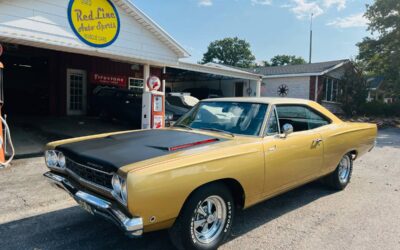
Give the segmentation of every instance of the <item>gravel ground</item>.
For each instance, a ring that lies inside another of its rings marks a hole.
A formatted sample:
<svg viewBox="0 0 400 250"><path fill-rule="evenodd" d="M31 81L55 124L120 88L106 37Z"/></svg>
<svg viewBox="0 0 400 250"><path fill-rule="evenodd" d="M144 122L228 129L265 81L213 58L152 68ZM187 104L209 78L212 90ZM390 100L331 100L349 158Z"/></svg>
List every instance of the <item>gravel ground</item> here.
<svg viewBox="0 0 400 250"><path fill-rule="evenodd" d="M310 184L260 204L238 214L234 225L232 238L220 249L400 249L400 129L386 129L379 132L378 146L370 153L355 162L352 182L344 192L334 192L317 183ZM50 186L42 175L46 170L41 157L15 161L12 167L0 171L0 249L153 249L172 249L167 232L150 233L139 239L129 239L124 236L111 224L88 214L76 206L74 202L63 192Z"/></svg>

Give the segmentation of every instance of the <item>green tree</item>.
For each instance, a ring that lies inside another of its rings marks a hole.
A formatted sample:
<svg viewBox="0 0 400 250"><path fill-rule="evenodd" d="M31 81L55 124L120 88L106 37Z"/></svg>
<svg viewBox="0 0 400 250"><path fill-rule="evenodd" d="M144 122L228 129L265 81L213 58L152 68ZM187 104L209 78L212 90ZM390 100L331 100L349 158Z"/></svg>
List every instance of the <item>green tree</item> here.
<svg viewBox="0 0 400 250"><path fill-rule="evenodd" d="M221 40L212 41L208 47L208 50L203 56L201 63L205 64L211 62L217 63L221 63L227 65L245 68L248 68L254 65L255 57L252 53L250 44L246 41L237 37L232 38L225 38Z"/></svg>
<svg viewBox="0 0 400 250"><path fill-rule="evenodd" d="M293 65L306 64L306 61L301 57L297 57L293 55L275 55L271 60L270 66L278 66Z"/></svg>
<svg viewBox="0 0 400 250"><path fill-rule="evenodd" d="M400 10L400 0L377 0L371 5L367 5L367 10L364 16L369 20L368 29L374 37L365 37L362 42L358 43L359 51L358 59L362 61L366 66L366 70L375 75L381 75L385 77L387 91L392 92L392 94L400 94Z"/></svg>
<svg viewBox="0 0 400 250"><path fill-rule="evenodd" d="M345 113L348 115L360 114L362 112L362 108L366 101L367 95L367 86L364 66L362 63L353 61L352 63L347 66L343 77L341 80L341 90L340 101L343 105L342 107Z"/></svg>

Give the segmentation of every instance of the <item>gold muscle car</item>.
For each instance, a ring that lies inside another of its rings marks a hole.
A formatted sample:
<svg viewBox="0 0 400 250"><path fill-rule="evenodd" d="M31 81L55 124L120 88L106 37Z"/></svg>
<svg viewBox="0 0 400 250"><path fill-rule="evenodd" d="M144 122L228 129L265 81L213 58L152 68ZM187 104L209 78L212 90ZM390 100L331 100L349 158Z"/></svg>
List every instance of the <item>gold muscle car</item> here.
<svg viewBox="0 0 400 250"><path fill-rule="evenodd" d="M174 245L180 249L214 249L224 242L230 232L236 212L309 182L322 178L325 183L338 190L344 189L350 181L354 160L372 149L377 135L377 127L373 124L344 122L317 103L308 100L277 98L222 98L202 101L178 120L174 127L158 130L139 130L97 135L54 142L47 145L45 157L50 172L44 174L57 186L63 188L88 212L105 217L114 222L129 236L140 236L144 233L168 228Z"/></svg>

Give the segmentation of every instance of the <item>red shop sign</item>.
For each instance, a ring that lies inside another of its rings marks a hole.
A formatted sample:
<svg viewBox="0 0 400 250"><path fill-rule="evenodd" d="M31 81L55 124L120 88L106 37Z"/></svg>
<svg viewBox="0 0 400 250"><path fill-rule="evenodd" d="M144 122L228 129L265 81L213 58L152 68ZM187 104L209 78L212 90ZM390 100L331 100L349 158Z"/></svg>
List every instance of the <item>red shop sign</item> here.
<svg viewBox="0 0 400 250"><path fill-rule="evenodd" d="M91 83L94 84L98 84L111 85L123 87L127 86L127 77L122 76L118 76L106 74L94 73L91 76Z"/></svg>

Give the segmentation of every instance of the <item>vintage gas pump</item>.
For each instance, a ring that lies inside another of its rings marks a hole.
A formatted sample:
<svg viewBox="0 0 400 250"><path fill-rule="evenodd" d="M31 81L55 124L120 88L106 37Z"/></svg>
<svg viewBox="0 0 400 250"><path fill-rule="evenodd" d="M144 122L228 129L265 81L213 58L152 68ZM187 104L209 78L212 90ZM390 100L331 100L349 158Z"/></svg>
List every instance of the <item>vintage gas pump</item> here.
<svg viewBox="0 0 400 250"><path fill-rule="evenodd" d="M159 129L165 127L165 95L161 81L158 77L154 76L150 76L147 81L147 86L143 94L142 120L142 129Z"/></svg>
<svg viewBox="0 0 400 250"><path fill-rule="evenodd" d="M2 109L4 105L3 83L3 78L4 66L0 60L0 121L1 119L0 126L0 169L3 168L7 167L12 160L14 156L14 148L11 139L10 131L7 123L5 119L3 118L2 113ZM6 148L8 144L11 150L10 152L10 156L6 161ZM1 44L0 45L0 59L3 52L3 48Z"/></svg>

